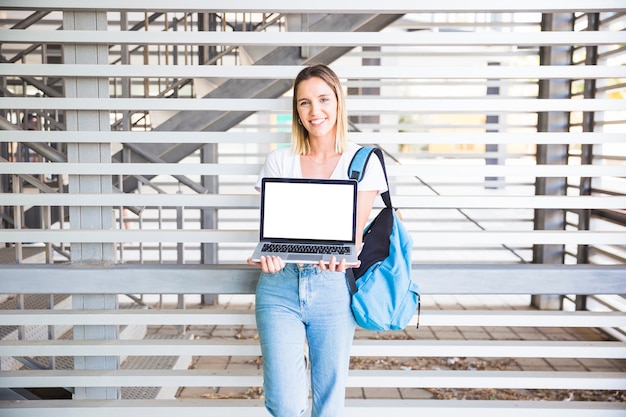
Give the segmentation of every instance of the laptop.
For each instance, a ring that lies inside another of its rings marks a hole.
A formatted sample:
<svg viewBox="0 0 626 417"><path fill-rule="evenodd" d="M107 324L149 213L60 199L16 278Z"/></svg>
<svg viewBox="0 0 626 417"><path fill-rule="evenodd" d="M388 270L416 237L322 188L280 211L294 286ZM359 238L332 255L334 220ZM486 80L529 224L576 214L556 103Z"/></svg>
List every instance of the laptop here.
<svg viewBox="0 0 626 417"><path fill-rule="evenodd" d="M263 178L261 186L260 227L260 240L251 257L253 261L259 261L261 256L279 256L287 263L329 263L333 255L338 263L345 258L347 265L355 265L358 261L355 244L356 237L357 182L352 180L273 178Z"/></svg>

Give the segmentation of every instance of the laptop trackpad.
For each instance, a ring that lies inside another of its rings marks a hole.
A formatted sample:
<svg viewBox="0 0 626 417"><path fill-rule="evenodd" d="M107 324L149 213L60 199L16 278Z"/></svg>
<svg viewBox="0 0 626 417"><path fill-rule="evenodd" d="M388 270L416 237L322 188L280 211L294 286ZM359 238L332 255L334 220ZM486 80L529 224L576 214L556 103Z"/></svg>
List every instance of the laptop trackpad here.
<svg viewBox="0 0 626 417"><path fill-rule="evenodd" d="M311 262L315 263L320 261L322 257L319 254L317 255L295 254L291 254L293 255L288 255L286 261L310 262Z"/></svg>

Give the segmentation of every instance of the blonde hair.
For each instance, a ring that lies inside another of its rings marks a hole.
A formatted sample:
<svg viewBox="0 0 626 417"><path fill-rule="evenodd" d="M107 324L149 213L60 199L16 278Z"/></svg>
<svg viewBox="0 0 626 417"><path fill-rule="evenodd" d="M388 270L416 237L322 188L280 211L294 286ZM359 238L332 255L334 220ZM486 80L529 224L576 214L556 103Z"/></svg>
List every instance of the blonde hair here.
<svg viewBox="0 0 626 417"><path fill-rule="evenodd" d="M297 88L301 82L316 77L321 79L334 91L337 101L337 126L335 144L335 151L340 154L344 152L347 146L347 130L348 123L346 106L344 93L338 76L327 66L323 64L315 64L307 67L300 71L295 79L293 89L292 112L292 148L295 155L307 155L310 151L310 147L308 131L300 123L297 108Z"/></svg>

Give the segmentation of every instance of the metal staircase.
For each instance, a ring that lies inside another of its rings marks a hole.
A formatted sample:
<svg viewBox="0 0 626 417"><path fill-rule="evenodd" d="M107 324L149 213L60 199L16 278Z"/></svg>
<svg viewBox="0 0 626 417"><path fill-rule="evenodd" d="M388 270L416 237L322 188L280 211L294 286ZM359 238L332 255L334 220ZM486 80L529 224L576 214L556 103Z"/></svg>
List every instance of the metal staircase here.
<svg viewBox="0 0 626 417"><path fill-rule="evenodd" d="M255 15L243 16L243 22L236 21L241 16L225 14L198 15L195 23L191 12L170 19L162 13L152 13L130 27L130 31L147 30L166 21L164 30L177 30L182 25L184 30L234 30L255 31L266 30L322 32L374 32L382 30L402 16L397 14L321 14L297 15L267 14L259 15L261 20L253 21ZM220 52L214 47L199 48L190 59L201 65L219 65L230 58L247 65L303 65L309 63L331 63L352 49L348 47L239 47L224 47ZM196 131L227 131L250 116L253 112L235 111L180 111L154 126L147 112L143 115L128 112L112 123L111 130ZM224 79L202 98L278 98L291 88L291 81L282 79ZM173 143L158 143L126 144L113 157L113 162L178 162L197 151L203 144ZM121 88L121 97L152 96L156 86L158 97L197 96L199 89L193 85L203 80L184 79L163 83L145 78L143 92L138 95L136 86L130 85ZM62 63L61 48L34 44L5 58L6 50L0 57L0 61L10 63L23 62ZM145 63L157 62L166 64L170 56L174 63L184 58L188 51L141 51L139 46L130 51L109 47L112 64L122 63L142 54ZM4 118L4 129L41 129L42 125L52 130L65 130L63 112L43 112L36 114L27 114L24 122L17 126ZM34 87L39 95L49 97L64 97L62 78L47 77L44 82L24 75L21 79L24 85L23 92L26 97ZM64 144L60 144L28 143L23 158L35 157L55 162L66 162ZM13 25L12 29L27 29L38 24L59 28L61 24L48 11L38 11ZM137 189L139 182L149 180L152 176L127 176L122 187L119 182L115 185L126 193ZM40 208L30 208L24 217L25 227L41 227ZM63 214L54 209L51 221L55 224ZM200 184L190 184L191 188L201 193L206 189ZM32 116L37 126L30 126L28 116ZM129 25L120 18L120 28ZM31 185L35 178L24 182Z"/></svg>
<svg viewBox="0 0 626 417"><path fill-rule="evenodd" d="M195 112L178 112L166 121L153 129L157 131L226 131L235 126L250 116L252 112L193 111ZM348 52L351 48L328 47L308 48L305 54L302 47L278 47L271 49L261 48L257 51L247 51L246 55L250 57L261 54L251 65L303 65L309 63L330 63ZM309 16L307 21L297 16L290 16L289 22L305 21L312 22L308 28L308 32L351 31L380 31L398 19L402 15L320 15L317 20ZM292 84L290 80L260 80L225 80L203 98L278 98L291 88ZM134 145L130 151L130 157L135 162L177 162L197 151L203 145L183 143ZM124 189L126 192L136 189L138 180L135 176L125 179ZM114 161L120 162L124 161L123 150L114 155ZM288 30L291 25L286 25Z"/></svg>

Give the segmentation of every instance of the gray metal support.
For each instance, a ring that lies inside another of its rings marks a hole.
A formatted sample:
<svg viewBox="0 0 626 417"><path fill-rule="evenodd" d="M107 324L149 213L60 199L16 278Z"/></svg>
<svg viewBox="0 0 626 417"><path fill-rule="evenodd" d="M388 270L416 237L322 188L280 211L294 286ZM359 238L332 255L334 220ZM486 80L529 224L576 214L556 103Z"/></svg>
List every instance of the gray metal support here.
<svg viewBox="0 0 626 417"><path fill-rule="evenodd" d="M122 93L122 97L127 98L131 98L131 82L130 78L122 78L121 81ZM130 57L129 46L124 44L120 46L121 50L120 53L120 57L122 65L130 64ZM125 131L130 131L132 126L131 125L131 111L123 111L122 129ZM128 12L120 12L120 31L128 31Z"/></svg>
<svg viewBox="0 0 626 417"><path fill-rule="evenodd" d="M213 208L208 207L200 209L200 220L202 229L212 229L217 227L217 210ZM200 256L202 264L216 264L218 260L217 255L217 245L214 243L202 243L200 248L201 252ZM217 15L214 13L198 13L198 20L199 30L212 31L217 31ZM218 144L206 144L200 150L201 163L217 163ZM214 65L213 59L218 53L215 45L209 45L198 49L198 63L202 65L210 62ZM211 194L218 192L218 178L215 176L201 176L201 185ZM202 294L202 303L206 305L214 305L219 302L219 298L218 294Z"/></svg>
<svg viewBox="0 0 626 417"><path fill-rule="evenodd" d="M114 228L113 207L70 207L70 227L74 229L109 229ZM89 243L73 242L71 246L72 264L103 265L115 264L115 249L113 243ZM111 149L109 143L68 143L68 162L77 163L111 163ZM69 44L64 47L64 64L91 64L108 65L108 45L73 45ZM67 98L89 97L109 98L109 84L107 78L65 78L65 89ZM66 112L67 130L101 131L110 129L109 113L105 111L80 111ZM67 30L107 30L107 12L63 12L63 27ZM112 193L112 176L88 175L74 175L69 177L69 193ZM73 295L73 309L117 309L117 295L92 294L92 295ZM115 340L118 336L117 326L74 326L74 340ZM119 358L111 356L99 357L75 357L75 368L83 370L114 370L119 368ZM120 390L116 387L92 388L82 387L75 390L74 399L118 399Z"/></svg>
<svg viewBox="0 0 626 417"><path fill-rule="evenodd" d="M500 144L485 144L485 150L487 154L492 153L496 155L495 157L486 157L485 160L486 165L498 165L502 163L500 156L499 157L500 148ZM500 118L498 114L488 114L486 117L486 133L497 133L499 130L498 125L500 122ZM502 177L489 176L485 178L485 188L490 189L498 189L503 187L504 178ZM491 79L488 81L497 85L487 86L487 96L500 96L500 87L496 84L500 81L496 79ZM501 64L498 62L489 62L488 66L497 66Z"/></svg>
<svg viewBox="0 0 626 417"><path fill-rule="evenodd" d="M581 148L581 164L586 165L593 165L594 144L583 144ZM589 230L591 221L591 209L584 209L579 212L578 225L578 230ZM586 47L585 65L598 65L598 49L597 45L591 45ZM586 79L584 82L584 99L592 99L596 97L596 79ZM582 126L584 132L593 132L595 125L595 112L584 112ZM589 263L589 245L579 245L577 252L577 264L585 264ZM579 195L592 195L592 177L581 177ZM599 31L599 13L590 13L588 16L588 31ZM587 295L576 295L576 310L586 310L587 299Z"/></svg>
<svg viewBox="0 0 626 417"><path fill-rule="evenodd" d="M216 31L218 23L217 20L217 15L214 13L198 13L198 31ZM217 55L217 47L214 45L207 45L198 47L198 64L203 65L210 61L213 57Z"/></svg>
<svg viewBox="0 0 626 417"><path fill-rule="evenodd" d="M534 230L564 230L566 225L566 212L561 209L535 209ZM553 145L537 144L537 164L556 165L566 165L568 161L568 145L564 144ZM538 132L565 132L569 130L569 112L543 112L538 114ZM571 65L572 46L545 46L540 48L540 65ZM571 96L570 79L555 79L553 80L541 80L539 84L539 98L567 99ZM565 245L533 245L533 263L563 264L565 260ZM541 177L536 179L535 190L535 195L566 195L567 189L567 178L551 178ZM544 14L542 18L542 31L573 31L574 14ZM542 309L562 309L562 295L543 295L532 297L531 303L536 307Z"/></svg>
<svg viewBox="0 0 626 417"><path fill-rule="evenodd" d="M185 206L176 206L176 223L177 229L184 230L185 218ZM185 265L185 242L177 242L177 265ZM181 310L185 310L185 294L178 294L177 309ZM179 334L185 334L185 327L186 326L182 325L177 326ZM177 194L183 194L180 190Z"/></svg>
<svg viewBox="0 0 626 417"><path fill-rule="evenodd" d="M348 88L348 95L376 96L380 96L381 91L379 86L367 86L363 87L352 87ZM369 124L367 123L376 124L380 123L380 115L363 115L359 116L349 116L350 121L356 124L360 123ZM381 66L381 57L367 57L367 56L361 59L362 66ZM363 46L362 49L364 53L373 53L380 54L382 49L378 46ZM377 129L372 130L377 132Z"/></svg>
<svg viewBox="0 0 626 417"><path fill-rule="evenodd" d="M201 208L201 229L213 229L217 228L217 209L210 207ZM217 251L217 244L213 243L201 243L201 264L215 264L218 262ZM206 144L201 150L201 159L202 163L218 163L218 144ZM217 176L212 176L204 175L201 179L203 187L211 194L217 194L219 191L219 181ZM208 305L213 305L218 303L218 294L202 294L202 303Z"/></svg>

